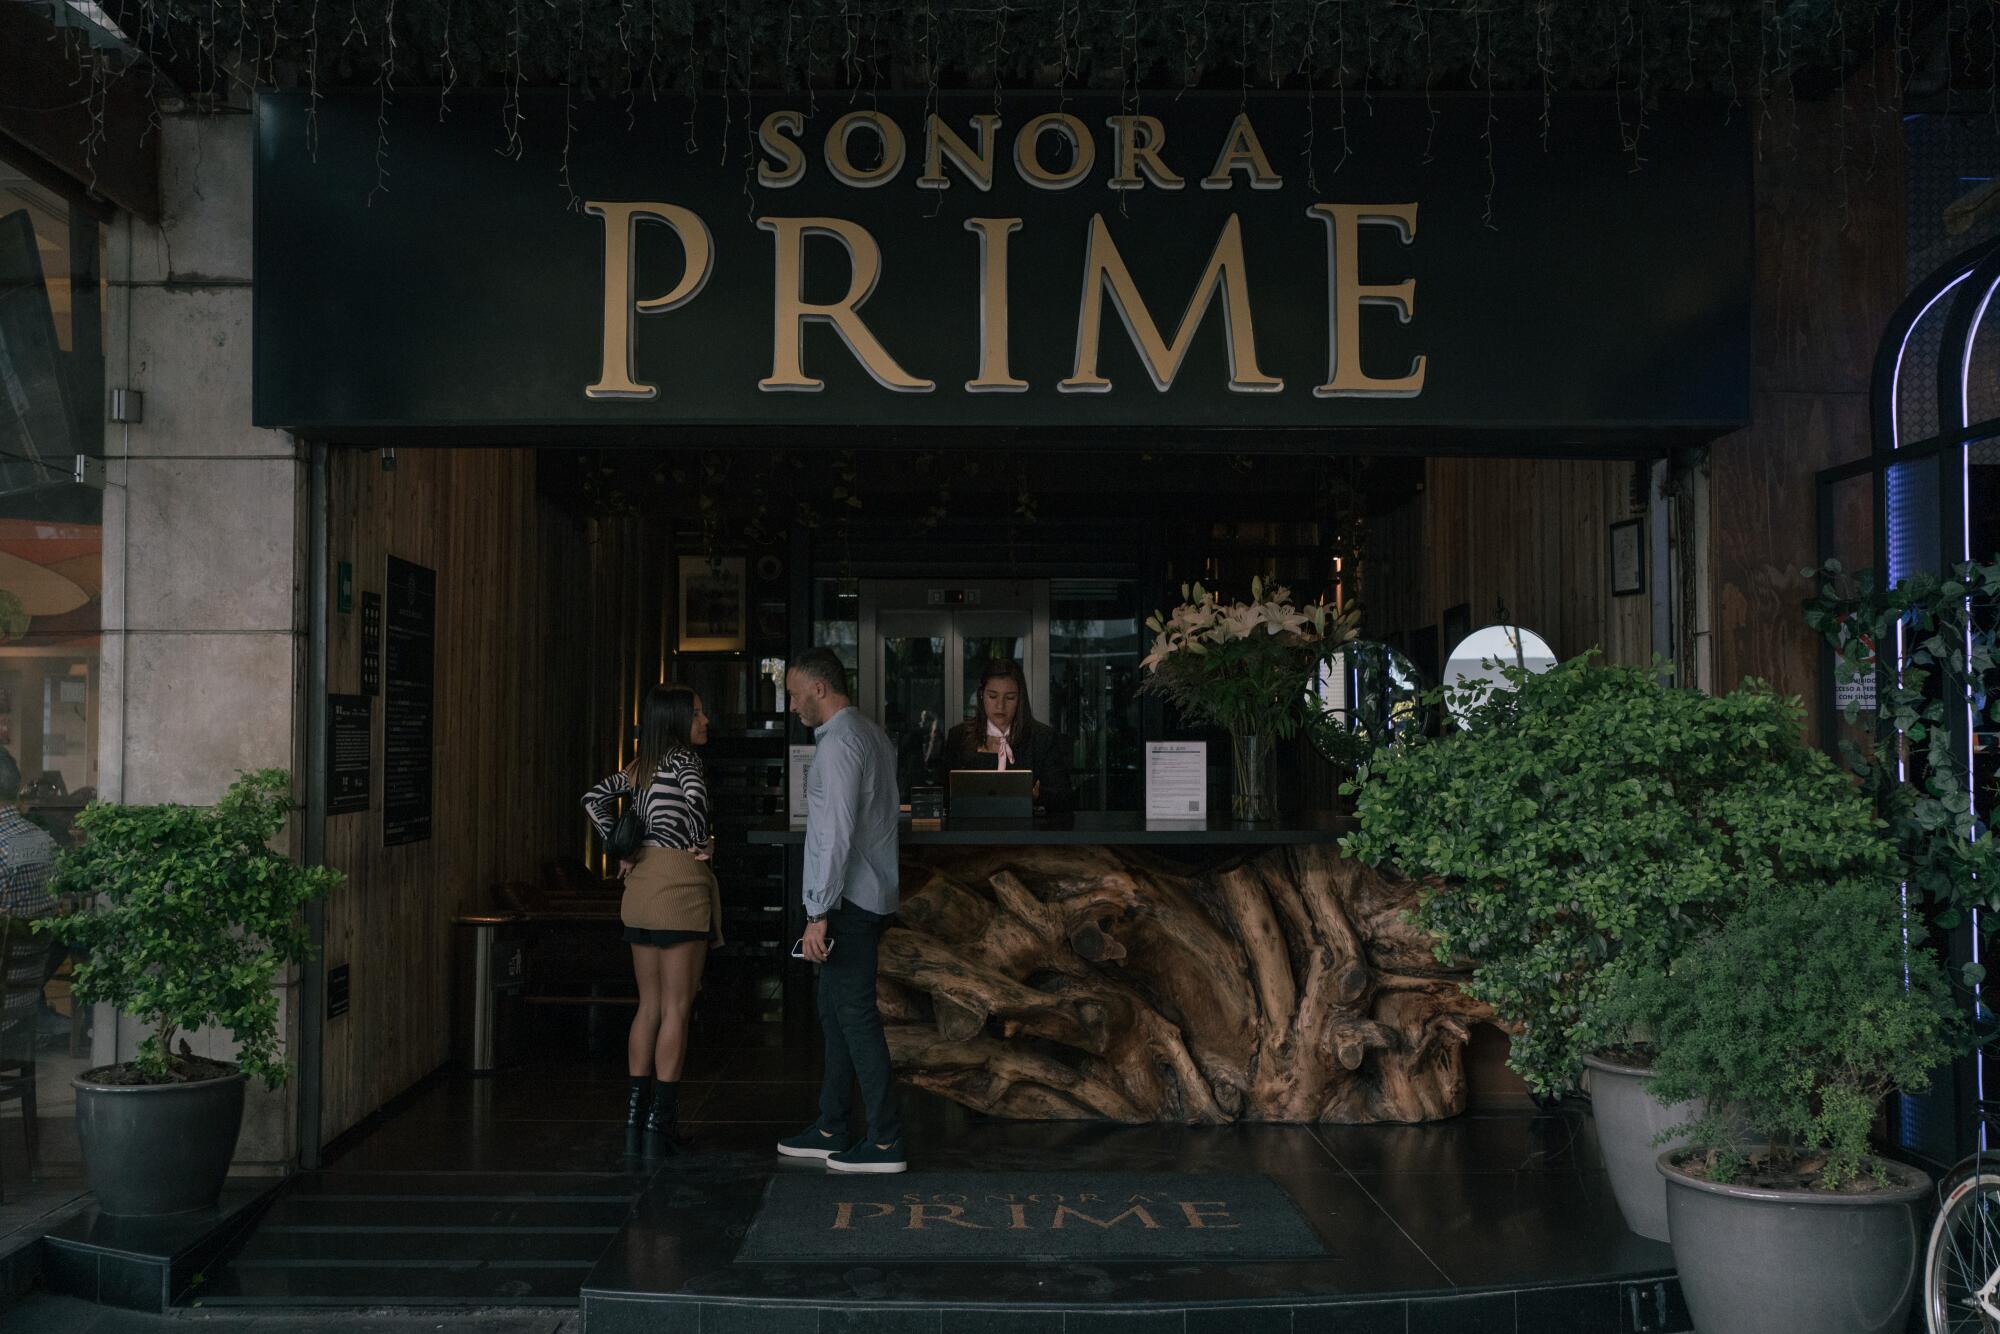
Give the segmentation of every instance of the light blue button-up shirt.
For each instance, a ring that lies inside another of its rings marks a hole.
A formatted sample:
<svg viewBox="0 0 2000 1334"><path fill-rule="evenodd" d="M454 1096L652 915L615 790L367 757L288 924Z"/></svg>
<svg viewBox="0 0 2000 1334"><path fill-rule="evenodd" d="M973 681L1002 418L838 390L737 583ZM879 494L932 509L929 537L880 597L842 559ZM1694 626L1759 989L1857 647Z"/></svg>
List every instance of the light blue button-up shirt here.
<svg viewBox="0 0 2000 1334"><path fill-rule="evenodd" d="M895 744L883 729L849 705L815 730L816 747L807 774L803 901L809 915L822 915L841 902L883 915L895 913L899 903L897 758Z"/></svg>

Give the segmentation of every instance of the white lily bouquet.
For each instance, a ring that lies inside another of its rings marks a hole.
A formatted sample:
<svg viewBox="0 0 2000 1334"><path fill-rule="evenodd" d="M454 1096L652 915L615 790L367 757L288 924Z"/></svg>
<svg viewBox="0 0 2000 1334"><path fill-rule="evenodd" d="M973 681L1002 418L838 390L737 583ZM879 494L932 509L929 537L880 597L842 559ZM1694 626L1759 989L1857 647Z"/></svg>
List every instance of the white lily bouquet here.
<svg viewBox="0 0 2000 1334"><path fill-rule="evenodd" d="M1154 647L1141 664L1149 675L1143 689L1170 700L1188 722L1226 727L1234 736L1278 740L1293 736L1304 717L1306 699L1326 654L1354 637L1356 609L1352 603L1339 612L1323 603L1294 605L1289 588L1252 578L1250 601L1225 603L1199 583L1181 588L1184 601L1164 618L1157 611L1145 624L1155 635Z"/></svg>

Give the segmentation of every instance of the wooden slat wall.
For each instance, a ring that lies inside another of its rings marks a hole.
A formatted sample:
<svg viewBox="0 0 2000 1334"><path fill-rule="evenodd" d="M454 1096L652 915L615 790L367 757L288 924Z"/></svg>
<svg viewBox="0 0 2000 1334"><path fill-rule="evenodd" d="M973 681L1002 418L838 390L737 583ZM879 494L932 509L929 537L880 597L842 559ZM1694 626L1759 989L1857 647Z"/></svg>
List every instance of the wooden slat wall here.
<svg viewBox="0 0 2000 1334"><path fill-rule="evenodd" d="M330 561L353 563L357 597L351 614L329 609L329 689L339 694L359 691L360 591L381 592L389 554L432 567L438 575L434 821L430 840L391 849L381 844L381 706L376 702L373 811L328 819L327 860L347 878L327 906L325 963L350 966L350 1013L325 1025L322 1129L330 1141L441 1064L449 1056L452 919L488 907L497 882L538 879L550 858L584 854L579 793L620 761L620 728L635 680L658 670L660 566L640 560L638 521L581 524L538 500L533 452L500 450L405 450L387 473L374 451L339 450L330 464Z"/></svg>
<svg viewBox="0 0 2000 1334"><path fill-rule="evenodd" d="M1592 461L1436 458L1427 461L1424 492L1372 522L1362 596L1364 632L1375 637L1440 625L1444 610L1467 603L1473 628L1505 621L1539 632L1564 659L1597 647L1606 662L1644 664L1651 656L1650 598L1642 595L1612 597L1608 584L1608 526L1636 515L1628 500L1632 463ZM1441 657L1453 646L1440 641Z"/></svg>
<svg viewBox="0 0 2000 1334"><path fill-rule="evenodd" d="M1816 472L1869 454L1868 385L1875 347L1905 290L1904 143L1893 97L1869 88L1859 76L1849 97L1796 106L1778 101L1762 128L1756 171L1757 223L1753 420L1750 428L1717 442L1711 452L1711 541L1716 689L1729 690L1749 675L1811 702L1818 686L1820 643L1801 618L1801 604L1811 589L1799 572L1818 563ZM1818 719L1809 707L1806 728L1816 736ZM1855 169L1854 157L1870 164L1865 174Z"/></svg>

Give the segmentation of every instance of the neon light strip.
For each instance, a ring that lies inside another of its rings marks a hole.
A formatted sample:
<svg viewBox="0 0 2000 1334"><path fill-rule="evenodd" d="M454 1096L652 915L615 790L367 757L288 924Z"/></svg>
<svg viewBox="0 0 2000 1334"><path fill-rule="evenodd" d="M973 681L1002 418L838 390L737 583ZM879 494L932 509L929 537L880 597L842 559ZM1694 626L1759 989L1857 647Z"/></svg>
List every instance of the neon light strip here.
<svg viewBox="0 0 2000 1334"><path fill-rule="evenodd" d="M1999 278L1983 295L1972 320L1961 354L1959 432L1967 430L1971 426L1970 373L1979 331L1996 290L2000 290ZM1966 766L1968 810L1976 833L1978 812L1976 792L1975 753L1977 713L1971 681L1966 684ZM1959 444L1961 479L1961 529L1960 560L1972 560L1969 496L1970 486L1970 440ZM1971 944L1973 963L1981 964L1979 913L1976 907L1971 912ZM1968 665L1972 659L1973 639L1971 619L1972 600L1968 592L1964 604L1966 612L1965 649ZM1985 1096L1984 1050L1974 1049L1977 1096ZM1980 1121L1981 1150L1987 1149L1985 1124ZM1981 988L1973 988L1976 1006Z"/></svg>
<svg viewBox="0 0 2000 1334"><path fill-rule="evenodd" d="M1901 412L1900 377L1909 342L1932 310L1972 274L1969 268L1938 291L1922 308L1906 328L1897 350L1891 381L1891 396L1888 415L1892 451L1901 450L1900 416ZM1899 619L1896 626L1896 677L1900 686L1907 649L1904 623ZM1985 1085L1983 1049L1974 1049L1976 1096L1983 1096ZM1979 961L1979 928L1977 908L1972 911L1971 932L1974 963ZM1897 748L1896 764L1899 783L1908 782L1908 769L1900 743ZM1909 908L1907 881L1898 886L1906 922ZM1979 1147L1982 1152L1988 1148L1986 1127L1982 1118L1979 1123ZM1961 416L1965 415L1965 376L1962 371ZM1977 314L1981 319L1992 294L1990 289ZM1978 991L1975 987L1974 1002L1975 1018L1979 1003ZM1969 336L1966 344L1968 365L1972 340ZM1975 318L1972 331L1976 334L1979 319ZM1904 933L1907 950L1908 932L1906 925ZM1885 584L1891 572L1885 569ZM1881 518L1886 528L1887 513ZM1960 430L1968 423L1961 422Z"/></svg>

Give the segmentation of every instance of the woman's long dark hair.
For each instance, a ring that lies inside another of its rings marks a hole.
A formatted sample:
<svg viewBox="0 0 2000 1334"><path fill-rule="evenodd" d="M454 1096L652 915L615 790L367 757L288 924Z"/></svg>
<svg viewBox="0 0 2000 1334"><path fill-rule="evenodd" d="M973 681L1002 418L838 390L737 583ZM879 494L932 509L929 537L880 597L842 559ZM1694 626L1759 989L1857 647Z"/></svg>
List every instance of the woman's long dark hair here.
<svg viewBox="0 0 2000 1334"><path fill-rule="evenodd" d="M638 747L630 777L635 791L648 787L661 765L677 751L692 748L692 731L696 709L696 692L689 686L661 684L650 687L642 701L638 733Z"/></svg>
<svg viewBox="0 0 2000 1334"><path fill-rule="evenodd" d="M983 666L973 703L973 716L960 726L975 750L983 744L986 733L986 718L983 703L983 694L988 685L997 680L1010 680L1018 687L1019 699L1008 737L1008 744L1019 754L1035 722L1024 672L1019 662L1011 659L991 659Z"/></svg>

